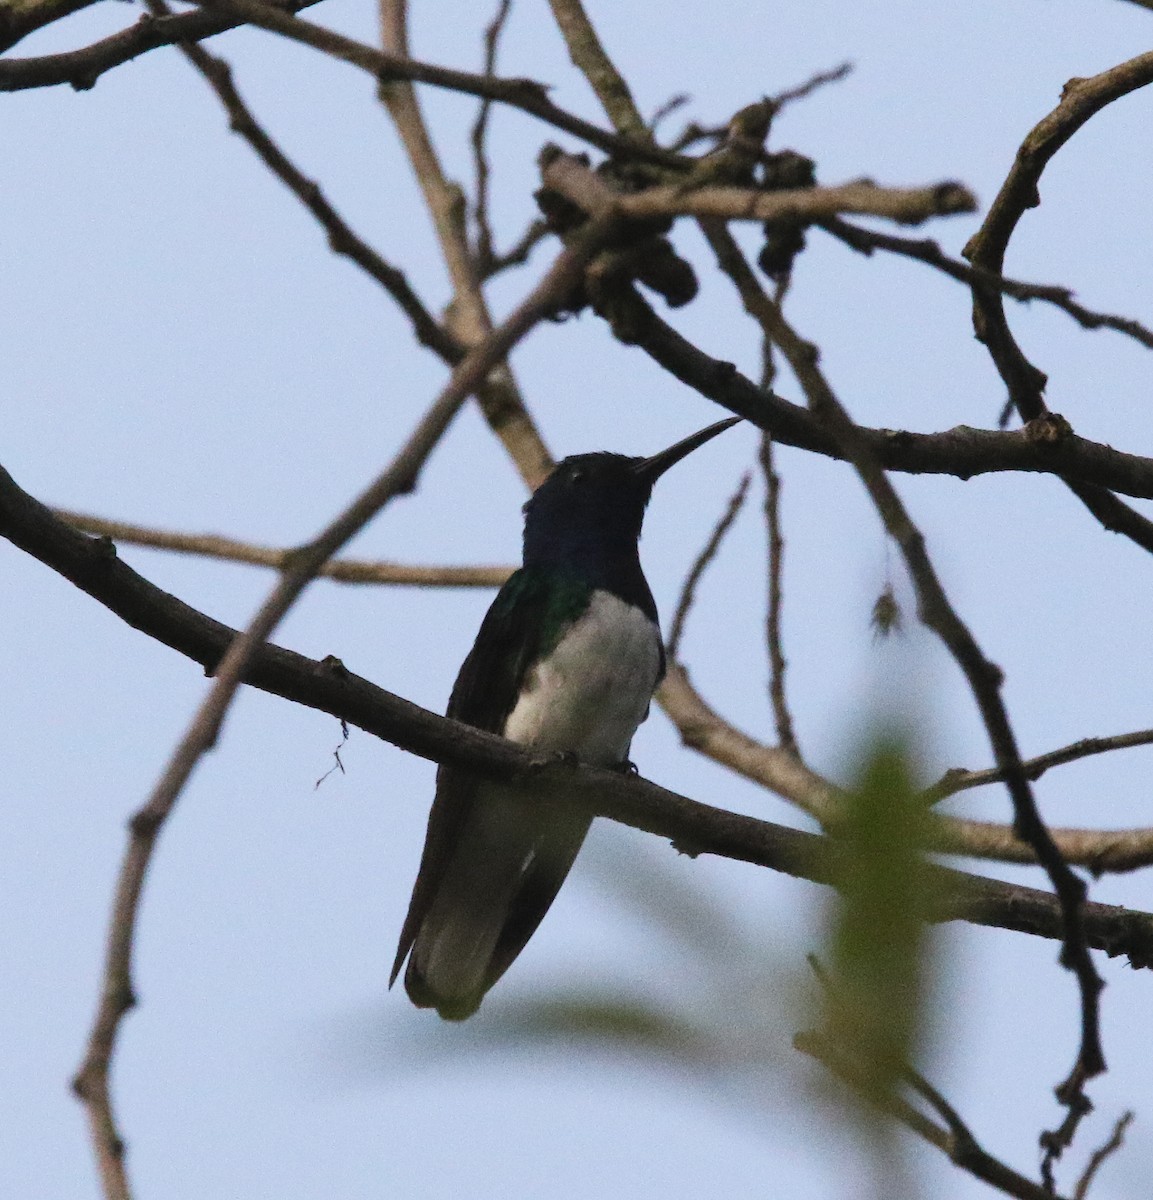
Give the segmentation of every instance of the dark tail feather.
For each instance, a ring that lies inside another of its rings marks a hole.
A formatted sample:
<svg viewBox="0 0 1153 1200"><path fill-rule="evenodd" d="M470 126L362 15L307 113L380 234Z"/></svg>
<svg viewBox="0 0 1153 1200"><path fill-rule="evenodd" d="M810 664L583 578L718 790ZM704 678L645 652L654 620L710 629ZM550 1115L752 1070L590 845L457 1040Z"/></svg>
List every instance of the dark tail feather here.
<svg viewBox="0 0 1153 1200"><path fill-rule="evenodd" d="M537 929L565 881L582 846L591 823L591 818L566 813L563 822L559 818L554 821L525 872L494 951L485 980L485 990L491 988L517 958Z"/></svg>
<svg viewBox="0 0 1153 1200"><path fill-rule="evenodd" d="M414 1005L435 1008L444 1019L461 1020L475 1012L487 991L517 957L551 905L571 867L590 825L589 818L559 811L545 802L493 795L476 806L418 928L413 933L405 986ZM403 936L394 971L394 979L408 949Z"/></svg>

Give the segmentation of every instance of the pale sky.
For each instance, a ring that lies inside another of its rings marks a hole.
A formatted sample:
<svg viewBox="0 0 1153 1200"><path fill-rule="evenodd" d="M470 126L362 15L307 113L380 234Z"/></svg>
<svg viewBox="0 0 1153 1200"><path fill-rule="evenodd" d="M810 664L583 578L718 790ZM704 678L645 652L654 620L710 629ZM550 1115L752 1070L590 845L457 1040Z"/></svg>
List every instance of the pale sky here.
<svg viewBox="0 0 1153 1200"><path fill-rule="evenodd" d="M737 863L677 857L663 842L601 823L541 931L472 1023L450 1027L385 987L432 796L433 767L354 730L337 773L315 790L341 737L335 720L245 691L165 831L148 880L136 961L141 1008L126 1020L113 1081L138 1197L348 1198L865 1197L862 1151L812 1099L819 1074L792 1049L806 953L818 946L825 894L815 887ZM3 467L44 502L157 526L289 546L321 528L389 459L442 384L444 372L373 283L330 253L309 217L228 130L217 101L174 49L112 71L88 94L57 88L3 96L0 154ZM142 636L6 542L0 548L1 795L0 1196L79 1200L99 1196L83 1114L68 1090L96 1003L103 938L128 815L142 803L207 685L197 667ZM646 113L687 90L686 116L708 123L849 58L855 74L785 113L771 143L815 157L821 182L964 180L987 206L1026 131L1054 105L1066 78L1093 74L1148 48L1153 15L1132 4L983 0L949 11L913 3L702 5L591 4L589 11ZM1025 753L1153 725L1150 558L1102 529L1054 479L1004 475L970 481L896 476L956 605L1008 679L1005 695ZM861 732L882 712L909 719L922 737L926 772L989 765L983 730L955 668L925 633L878 647L867 624L886 571L885 540L847 467L783 450L787 650L798 738L815 767L843 780ZM1004 392L970 325L966 290L911 263L862 259L813 232L788 304L849 409L862 423L925 430L995 423ZM923 1066L995 1154L1034 1175L1036 1134L1060 1118L1051 1094L1076 1049L1076 993L1050 942L953 925L938 934L940 1030ZM436 247L395 137L364 74L261 32L216 38L247 100L347 218L439 308L448 294ZM1010 250L1010 275L1073 287L1087 306L1150 321L1148 196L1152 95L1136 93L1095 118L1056 159ZM541 330L514 354L514 367L553 452L652 452L724 414L584 317ZM315 584L276 636L283 645L343 662L392 691L439 711L490 596ZM357 556L444 563L514 562L519 550L521 485L476 413L467 409L430 463L419 493L392 506L351 548ZM1009 310L1021 345L1050 376L1049 401L1081 434L1141 454L1153 448L1148 351L1115 333L1082 331L1062 313L1036 305ZM684 649L694 680L713 706L756 736L771 737L763 655L763 534L758 490L705 584ZM720 1077L694 1062L653 1063L624 1051L503 1042L515 1006L576 987L614 990L726 1028L739 1069ZM1102 957L1107 1076L1089 1088L1096 1107L1070 1157L1077 1170L1125 1108L1139 1113L1126 1149L1101 1175L1094 1200L1145 1196L1153 1163L1148 978ZM663 479L649 511L641 555L666 622L687 568L756 447L748 428L734 430ZM1148 825L1148 749L1052 771L1037 791L1054 824ZM639 771L685 795L808 828L785 804L681 748L667 719L655 712L632 747ZM244 624L273 581L259 570L124 547L121 555L152 581L221 619ZM498 237L506 245L531 217L536 154L544 140L576 143L520 114L498 109L493 116ZM501 70L547 80L558 103L604 123L540 3L513 12ZM674 322L710 352L756 374L757 346L724 281L714 279ZM488 10L416 4L413 50L428 60L475 69ZM16 47L19 56L79 46L136 18L135 7L106 3ZM678 881L705 905L692 929L720 922L696 949L653 919L653 899ZM908 1138L921 1195L958 1200L992 1193ZM447 160L463 165L472 100L421 93ZM1153 909L1151 878L1135 874L1093 884L1094 899ZM309 15L371 41L372 7L344 2ZM556 250L550 243L492 293L505 313ZM1008 797L987 788L956 810L1007 821ZM976 219L951 217L927 231L958 253ZM708 252L686 227L677 244L702 267ZM1043 885L1039 872L990 867L989 874Z"/></svg>

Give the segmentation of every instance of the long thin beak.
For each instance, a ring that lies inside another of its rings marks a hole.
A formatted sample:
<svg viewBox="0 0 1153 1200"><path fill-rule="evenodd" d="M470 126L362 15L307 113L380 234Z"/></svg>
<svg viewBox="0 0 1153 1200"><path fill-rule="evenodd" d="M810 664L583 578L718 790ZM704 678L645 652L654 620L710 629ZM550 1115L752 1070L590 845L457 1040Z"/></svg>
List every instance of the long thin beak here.
<svg viewBox="0 0 1153 1200"><path fill-rule="evenodd" d="M670 447L652 456L638 461L633 468L636 475L651 485L666 471L693 451L740 421L740 417L732 417L713 424L682 440Z"/></svg>

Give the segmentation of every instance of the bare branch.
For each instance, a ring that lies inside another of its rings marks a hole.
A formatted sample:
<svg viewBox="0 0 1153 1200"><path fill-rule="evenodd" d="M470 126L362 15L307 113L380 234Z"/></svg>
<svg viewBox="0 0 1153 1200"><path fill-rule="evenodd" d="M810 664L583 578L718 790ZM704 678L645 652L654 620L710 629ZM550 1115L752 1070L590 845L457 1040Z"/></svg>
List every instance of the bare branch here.
<svg viewBox="0 0 1153 1200"><path fill-rule="evenodd" d="M883 188L865 180L837 186L764 191L740 187L706 186L687 191L682 185L655 186L633 194L618 194L576 157L545 148L542 173L545 184L591 215L613 210L622 218L633 220L682 215L744 220L810 223L847 212L879 216L904 224L919 224L934 217L975 211L975 197L962 185L951 181L918 188Z"/></svg>
<svg viewBox="0 0 1153 1200"><path fill-rule="evenodd" d="M483 279L491 275L494 258L494 245L489 215L489 190L488 186L490 171L486 149L487 131L492 102L489 98L482 98L470 138L474 160L475 190L473 213L476 230L474 254L478 275ZM497 51L500 37L511 9L511 0L499 0L497 12L485 33L484 76L495 77Z"/></svg>
<svg viewBox="0 0 1153 1200"><path fill-rule="evenodd" d="M774 468L771 437L762 433L759 458L766 486L764 510L768 544L768 592L766 622L766 638L770 667L769 691L779 746L796 756L800 755L785 691L786 660L784 656L781 628L782 612L782 576L784 541L781 531L779 516L780 480Z"/></svg>
<svg viewBox="0 0 1153 1200"><path fill-rule="evenodd" d="M0 53L5 52L31 33L54 23L92 4L95 0L0 0Z"/></svg>
<svg viewBox="0 0 1153 1200"><path fill-rule="evenodd" d="M1128 1110L1117 1121L1109 1139L1091 1155L1090 1160L1076 1186L1073 1195L1073 1200L1086 1200L1090 1186L1102 1164L1123 1145L1125 1133L1134 1119L1134 1113Z"/></svg>
<svg viewBox="0 0 1153 1200"><path fill-rule="evenodd" d="M714 559L725 537L743 506L751 479L747 471L741 478L712 532L692 565L683 585L667 640L667 655L670 660L676 660L688 615L693 605L697 586L705 571Z"/></svg>
<svg viewBox="0 0 1153 1200"><path fill-rule="evenodd" d="M213 10L218 9L244 21L295 40L365 70L384 84L400 81L419 82L470 95L488 98L518 109L607 152L684 171L688 164L678 155L606 131L556 106L548 97L546 86L537 81L523 78L504 79L465 72L421 62L397 51L382 51L318 25L286 15L272 5L253 0L205 0Z"/></svg>
<svg viewBox="0 0 1153 1200"><path fill-rule="evenodd" d="M1039 180L1050 159L1090 118L1113 101L1153 81L1153 52L1148 52L1089 79L1071 79L1065 86L1060 104L1028 134L1017 153L1014 164L980 227L961 252L974 266L1001 277L1007 245L1026 209L1040 204ZM1024 421L1034 421L1047 414L1043 394L1048 378L1023 354L1009 327L1000 290L987 283L972 282L974 331L985 345L1008 390L1008 402L1002 414L1003 425L1014 407ZM1153 539L1153 524L1100 486L1067 479L1066 484L1106 529L1121 532L1148 550Z"/></svg>
<svg viewBox="0 0 1153 1200"><path fill-rule="evenodd" d="M1136 320L1089 310L1073 300L1073 290L1061 286L1033 284L1004 278L991 271L956 260L945 254L938 243L931 239L910 239L865 228L839 218L818 223L820 227L853 249L867 256L880 249L925 263L962 282L985 284L1020 302L1040 300L1060 308L1087 330L1108 328L1127 335L1148 348L1153 348L1153 331Z"/></svg>
<svg viewBox="0 0 1153 1200"><path fill-rule="evenodd" d="M380 95L400 136L428 208L454 291L453 302L449 305L450 329L464 345L475 345L490 334L493 324L481 284L482 276L469 244L465 220L465 199L460 187L447 178L423 117L415 88L405 79L386 81L382 78ZM510 456L530 490L539 485L552 469L552 458L529 413L509 364L503 363L489 375L477 397L483 416ZM409 62L406 0L380 0L380 20L384 49L394 58Z"/></svg>
<svg viewBox="0 0 1153 1200"><path fill-rule="evenodd" d="M81 530L120 542L281 570L285 568L293 552L288 549L263 546L212 534L187 534L153 528L55 508L56 516ZM344 559L326 562L317 572L318 576L349 584L384 584L421 587L499 587L514 569L508 565L455 566L421 565Z"/></svg>
<svg viewBox="0 0 1153 1200"><path fill-rule="evenodd" d="M94 86L102 74L151 50L183 41L197 41L237 27L244 19L202 10L159 19L145 13L134 25L78 50L43 56L0 59L0 92L66 84L77 90L87 90ZM314 0L294 1L287 7L292 12L318 2Z"/></svg>
<svg viewBox="0 0 1153 1200"><path fill-rule="evenodd" d="M928 1103L943 1123L944 1129L939 1129L917 1109L907 1103L894 1086L886 1089L877 1087L869 1064L861 1054L855 1033L859 1018L844 998L815 955L809 955L808 959L834 1016L836 1033L808 1032L797 1035L794 1040L795 1047L815 1057L851 1086L863 1099L900 1120L930 1143L945 1152L952 1162L1009 1195L1035 1200L1038 1196L1055 1197L1055 1188L1042 1188L987 1153L957 1110L927 1079L905 1061L890 1079L891 1085L901 1082Z"/></svg>
<svg viewBox="0 0 1153 1200"><path fill-rule="evenodd" d="M673 114L691 102L692 97L686 93L677 93L658 106L646 123L651 137L655 138L658 128Z"/></svg>
<svg viewBox="0 0 1153 1200"><path fill-rule="evenodd" d="M984 1150L953 1108L924 1078L909 1068L905 1079L912 1088L932 1105L946 1123L942 1128L897 1094L884 1095L869 1084L867 1073L854 1059L849 1051L822 1035L811 1031L796 1034L793 1046L820 1062L857 1093L947 1155L956 1165L1004 1194L1023 1200L1061 1200L1056 1194L1020 1174Z"/></svg>
<svg viewBox="0 0 1153 1200"><path fill-rule="evenodd" d="M1050 159L1091 117L1112 102L1153 81L1153 52L1146 53L1089 79L1071 79L1065 86L1060 104L1028 134L1017 153L1014 164L977 233L973 235L962 254L976 266L1000 277L1008 243L1024 211L1039 204L1038 183ZM1043 390L1046 378L1024 356L1009 330L999 289L983 284L974 284L974 324L978 338L985 343L1008 389L1010 399L1025 421L1044 413Z"/></svg>
<svg viewBox="0 0 1153 1200"><path fill-rule="evenodd" d="M533 219L518 240L505 253L495 253L481 273L482 283L512 267L526 263L535 247L548 236L550 231L546 222L541 219Z"/></svg>
<svg viewBox="0 0 1153 1200"><path fill-rule="evenodd" d="M802 83L778 93L771 98L777 111L789 104L807 98L816 91L825 87L843 81L854 71L854 64L850 61L845 61L833 68L815 73Z"/></svg>
<svg viewBox="0 0 1153 1200"><path fill-rule="evenodd" d="M1085 936L1083 914L1088 891L1085 882L1070 869L1038 811L1000 691L1002 673L984 655L975 638L950 603L928 555L924 539L886 475L857 434L856 427L818 368L815 349L799 338L778 311L773 336L804 389L812 411L835 436L854 465L887 530L901 550L918 597L918 616L941 639L964 675L982 718L997 765L1004 771L1013 809L1015 834L1033 848L1052 883L1062 908L1065 931L1060 961L1077 979L1081 1009L1081 1041L1073 1068L1056 1092L1073 1117L1089 1105L1083 1090L1084 1082L1106 1071L1100 1038L1099 996L1104 984L1094 965Z"/></svg>
<svg viewBox="0 0 1153 1200"><path fill-rule="evenodd" d="M1085 883L1070 868L1038 812L1000 693L1001 671L985 657L974 637L951 605L931 563L923 539L885 473L819 369L816 348L799 338L771 299L759 288L741 252L725 229L706 225L705 231L725 272L733 279L744 304L758 316L766 335L780 348L806 394L811 412L833 435L862 480L887 531L901 549L917 594L920 620L940 637L966 678L980 712L999 768L1003 771L1013 806L1015 835L1031 846L1050 878L1062 906L1067 929L1060 962L1076 976L1081 1000L1081 1043L1073 1070L1058 1090L1058 1097L1072 1115L1088 1102L1083 1093L1083 1082L1106 1070L1100 1042L1098 997L1104 985L1094 966L1083 935L1081 915L1087 892Z"/></svg>
<svg viewBox="0 0 1153 1200"><path fill-rule="evenodd" d="M1055 475L1067 481L1099 484L1134 496L1153 497L1153 461L1077 437L1059 415L1051 414L1017 431L982 430L964 426L934 434L856 427L858 437L882 466L889 470L951 474L963 479L1003 470L1022 470ZM771 434L776 442L843 459L844 454L806 410L762 389L738 371L732 362L715 359L687 340L657 315L650 305L635 291L617 296L613 319L616 336L638 347L683 383ZM1137 525L1122 522L1116 528L1153 553L1153 523L1133 513Z"/></svg>
<svg viewBox="0 0 1153 1200"><path fill-rule="evenodd" d="M550 7L567 46L572 62L585 76L614 127L621 134L641 142L651 142L651 131L638 110L627 84L607 53L579 0L550 0Z"/></svg>
<svg viewBox="0 0 1153 1200"><path fill-rule="evenodd" d="M1052 767L1065 764L1089 756L1108 752L1118 749L1137 747L1153 743L1153 730L1142 730L1135 732L1104 737L1088 737L1023 762L1022 768L1027 777L1034 781ZM938 782L924 792L926 803L935 803L960 791L1002 781L1004 777L1000 769L974 770L952 768L944 774Z"/></svg>
<svg viewBox="0 0 1153 1200"><path fill-rule="evenodd" d="M775 111L779 111L790 103L806 98L818 89L846 78L854 68L854 64L847 61L829 70L815 73L802 83L767 98ZM729 135L729 124L707 127L691 121L675 140L670 148L678 152L683 152L689 147L701 141L721 142Z"/></svg>
<svg viewBox="0 0 1153 1200"><path fill-rule="evenodd" d="M194 42L180 42L179 49L211 86L228 113L231 129L246 141L269 169L313 215L326 232L329 245L334 253L348 257L388 292L411 322L417 341L435 351L446 363L457 364L464 356L464 349L432 316L400 270L390 264L353 231L326 198L318 183L304 175L285 154L256 119L236 89L229 64ZM172 16L165 0L144 0L158 20Z"/></svg>
<svg viewBox="0 0 1153 1200"><path fill-rule="evenodd" d="M784 750L757 740L718 714L693 686L684 668L673 663L656 697L686 745L765 788L809 814L825 829L834 829L843 818L844 800L839 788ZM1126 871L1153 864L1153 828L1115 829L1056 828L1049 830L1066 861L1097 873ZM1012 825L936 815L926 827L926 846L935 852L1013 863L1037 864L1034 849L1016 837Z"/></svg>
<svg viewBox="0 0 1153 1200"><path fill-rule="evenodd" d="M791 763L782 775L777 750L746 736L705 705L680 674L660 693L663 705L689 745L791 801L827 825L839 820L839 799L835 786L808 771L795 772ZM274 568L282 568L291 551L262 546L210 534L183 534L57 509L56 515L79 529L121 542ZM424 587L497 587L511 574L511 566L457 567L337 560L322 566L319 576L354 584L388 584ZM1153 829L1096 830L1056 828L1052 832L1066 859L1097 872L1130 870L1153 863ZM1025 863L1036 861L1031 851L1014 838L1008 825L944 818L932 842L937 851ZM1105 738L1087 739L1023 764L1029 778L1037 778L1046 768L1094 753L1153 742L1153 730ZM929 803L964 789L1003 780L999 770L963 772L954 769L924 794Z"/></svg>

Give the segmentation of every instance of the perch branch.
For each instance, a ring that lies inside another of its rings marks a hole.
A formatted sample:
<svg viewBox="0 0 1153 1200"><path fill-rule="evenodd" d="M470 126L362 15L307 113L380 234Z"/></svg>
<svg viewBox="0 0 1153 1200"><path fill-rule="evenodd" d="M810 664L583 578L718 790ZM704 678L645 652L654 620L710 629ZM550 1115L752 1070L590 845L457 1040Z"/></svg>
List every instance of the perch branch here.
<svg viewBox="0 0 1153 1200"><path fill-rule="evenodd" d="M829 843L824 838L694 802L642 779L609 770L541 761L523 747L427 711L356 676L335 659L314 660L268 643L256 649L243 677L246 684L344 720L411 753L498 778L524 779L534 788L555 786L571 801L586 804L606 816L701 851L827 883L833 870ZM212 671L238 634L147 581L118 558L107 539L88 537L55 517L0 469L0 535L75 585L139 631ZM938 920L962 920L1053 939L1062 937L1061 909L1050 893L935 866L940 906L930 916ZM1089 943L1111 955L1125 955L1135 967L1153 967L1153 914L1091 902L1084 909Z"/></svg>
<svg viewBox="0 0 1153 1200"><path fill-rule="evenodd" d="M686 744L799 807L827 827L836 823L842 814L840 793L832 783L783 755L779 749L751 738L716 713L696 692L683 669L673 666L658 699ZM214 535L186 535L54 509L56 515L78 529L120 542L274 568L282 568L290 550L253 545ZM318 575L353 584L391 584L427 587L497 587L513 569L508 566L446 567L338 560L325 564ZM1095 830L1057 827L1051 831L1066 860L1099 873L1133 870L1153 863L1153 828ZM1010 825L940 816L930 825L932 849L940 852L1014 863L1036 863L1032 851L1014 836ZM1045 770L1092 754L1153 743L1153 730L1102 738L1089 738L1022 763L1028 778L1037 779ZM923 794L928 805L964 789L1004 781L999 770L967 771L954 768Z"/></svg>

